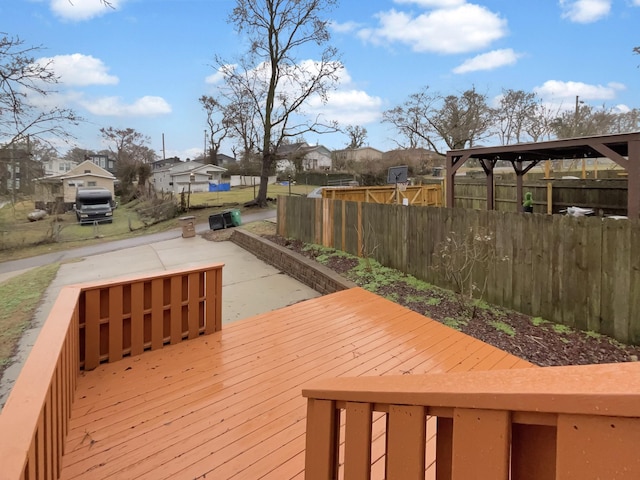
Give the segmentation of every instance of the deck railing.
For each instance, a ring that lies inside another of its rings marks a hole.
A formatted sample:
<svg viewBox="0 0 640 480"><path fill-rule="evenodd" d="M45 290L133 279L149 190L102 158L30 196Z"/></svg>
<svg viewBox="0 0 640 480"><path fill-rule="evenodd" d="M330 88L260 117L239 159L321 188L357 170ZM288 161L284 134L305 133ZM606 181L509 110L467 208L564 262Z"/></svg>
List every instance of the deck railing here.
<svg viewBox="0 0 640 480"><path fill-rule="evenodd" d="M93 369L102 361L116 361L127 355L137 355L146 350L152 350L221 329L222 263L199 268L179 270L121 280L67 287L63 288L50 313L0 415L0 480L35 479L59 479L64 445L78 375L81 368Z"/></svg>
<svg viewBox="0 0 640 480"><path fill-rule="evenodd" d="M389 480L435 478L439 480L524 480L640 479L640 456L636 451L640 438L640 363L619 364L443 374L422 376L338 378L319 381L302 393L308 398L305 471L307 480L340 478L353 479L385 478Z"/></svg>

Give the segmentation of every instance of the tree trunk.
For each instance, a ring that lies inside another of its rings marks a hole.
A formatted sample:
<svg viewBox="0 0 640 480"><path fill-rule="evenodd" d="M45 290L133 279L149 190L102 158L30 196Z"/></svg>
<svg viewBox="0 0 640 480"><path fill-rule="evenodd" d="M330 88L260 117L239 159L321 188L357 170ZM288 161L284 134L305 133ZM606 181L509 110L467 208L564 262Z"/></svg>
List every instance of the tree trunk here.
<svg viewBox="0 0 640 480"><path fill-rule="evenodd" d="M271 165L273 158L273 153L265 153L263 157L260 180L260 184L258 194L255 200L256 205L262 208L267 206L267 190L268 186L269 174L271 169Z"/></svg>

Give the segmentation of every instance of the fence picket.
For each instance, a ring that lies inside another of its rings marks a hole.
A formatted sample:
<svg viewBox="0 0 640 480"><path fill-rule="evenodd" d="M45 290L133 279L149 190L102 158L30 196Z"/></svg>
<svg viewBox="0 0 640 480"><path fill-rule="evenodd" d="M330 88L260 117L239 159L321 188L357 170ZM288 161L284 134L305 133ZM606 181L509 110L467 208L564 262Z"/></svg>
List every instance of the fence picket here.
<svg viewBox="0 0 640 480"><path fill-rule="evenodd" d="M334 238L339 247L345 237L343 249L357 256L362 242L367 254L385 265L408 273L441 287L450 288L443 273L436 268L440 263L437 253L439 245L453 232L461 238L474 228L483 227L492 232L496 258L488 269L489 281L485 295L487 301L549 320L610 335L623 342L640 343L640 303L629 300L640 298L640 256L630 253L640 251L640 227L638 222L605 220L598 218L576 218L567 216L524 215L519 213L347 202L344 208L333 207L334 215L327 220L345 225L346 233L336 226ZM322 223L320 201L298 197L282 197L279 201L278 220L285 223L277 228L286 236L309 242L321 235ZM476 283L482 280L477 272Z"/></svg>

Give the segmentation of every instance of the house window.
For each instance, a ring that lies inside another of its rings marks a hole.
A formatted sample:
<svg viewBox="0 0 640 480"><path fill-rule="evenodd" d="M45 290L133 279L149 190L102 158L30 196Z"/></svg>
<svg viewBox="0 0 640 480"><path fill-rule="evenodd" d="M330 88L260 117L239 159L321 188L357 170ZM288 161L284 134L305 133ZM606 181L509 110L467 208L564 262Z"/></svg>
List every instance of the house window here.
<svg viewBox="0 0 640 480"><path fill-rule="evenodd" d="M59 167L59 171L65 171L66 169L65 170L65 166L64 164L60 164Z"/></svg>
<svg viewBox="0 0 640 480"><path fill-rule="evenodd" d="M91 170L84 170L85 175L86 174L91 173Z"/></svg>
<svg viewBox="0 0 640 480"><path fill-rule="evenodd" d="M70 181L69 180L68 185L69 187L73 187L77 185L74 182Z"/></svg>
<svg viewBox="0 0 640 480"><path fill-rule="evenodd" d="M87 184L89 187L93 187L97 186L97 182L95 181L88 181Z"/></svg>

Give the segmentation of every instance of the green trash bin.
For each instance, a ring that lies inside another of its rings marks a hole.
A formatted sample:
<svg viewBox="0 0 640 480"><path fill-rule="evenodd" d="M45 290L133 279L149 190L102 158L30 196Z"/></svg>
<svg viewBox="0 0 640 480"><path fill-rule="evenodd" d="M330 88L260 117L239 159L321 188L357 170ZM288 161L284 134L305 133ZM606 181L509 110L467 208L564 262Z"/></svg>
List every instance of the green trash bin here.
<svg viewBox="0 0 640 480"><path fill-rule="evenodd" d="M234 227L240 226L241 224L241 214L240 210L236 209L234 209L230 211L231 217L231 222Z"/></svg>

